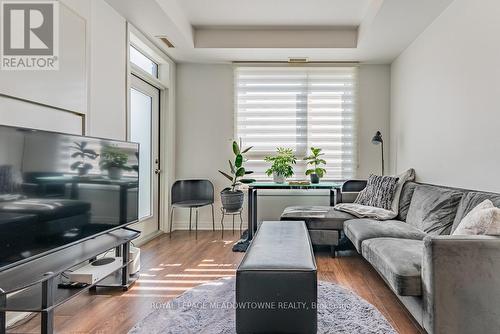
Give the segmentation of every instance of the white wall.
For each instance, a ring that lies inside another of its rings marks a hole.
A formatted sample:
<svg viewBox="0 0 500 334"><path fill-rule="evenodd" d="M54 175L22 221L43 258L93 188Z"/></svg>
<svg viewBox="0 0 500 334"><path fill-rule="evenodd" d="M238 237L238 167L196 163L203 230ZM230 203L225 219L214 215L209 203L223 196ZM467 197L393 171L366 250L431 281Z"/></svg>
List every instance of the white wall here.
<svg viewBox="0 0 500 334"><path fill-rule="evenodd" d="M414 167L419 181L483 190L500 191L499 173L500 159L500 99L500 45L497 40L500 29L500 2L493 0L472 1L468 0L457 0L392 64L391 165L393 170Z"/></svg>
<svg viewBox="0 0 500 334"><path fill-rule="evenodd" d="M126 20L103 0L91 0L90 50L90 91L89 130L88 135L122 140L126 140L126 104L127 100L126 79L127 63L126 34Z"/></svg>
<svg viewBox="0 0 500 334"><path fill-rule="evenodd" d="M87 135L122 140L126 139L126 55L126 20L103 0L91 0L87 1L75 0L62 0L62 2L72 9L87 21L87 67L88 87L87 130Z"/></svg>
<svg viewBox="0 0 500 334"><path fill-rule="evenodd" d="M47 130L59 131L78 134L82 134L82 120L81 116L59 110L52 107L60 108L86 115L88 107L87 100L88 96L87 81L87 38L86 34L87 24L86 17L75 11L63 1L60 7L60 24L59 71L2 71L0 78L0 93L14 98L0 97L0 124L29 127ZM45 105L24 102L25 99L31 101Z"/></svg>
<svg viewBox="0 0 500 334"><path fill-rule="evenodd" d="M359 71L359 94L358 99L359 103L358 114L358 163L357 178L367 178L372 173L377 174L381 174L381 147L372 144L371 141L377 130L381 131L383 138L389 141L390 88L390 65L361 65ZM388 169L389 149L389 145L386 145L384 155L386 163L386 174Z"/></svg>
<svg viewBox="0 0 500 334"><path fill-rule="evenodd" d="M63 4L59 8L59 69L52 71L2 71L0 77L0 93L61 108L81 113L87 111L86 44L86 19Z"/></svg>
<svg viewBox="0 0 500 334"><path fill-rule="evenodd" d="M220 199L219 193L226 185L225 179L219 176L217 170L226 168L227 161L231 156L230 144L233 137L233 70L231 65L202 65L180 64L177 67L177 83L176 144L175 175L176 179L202 178L210 179L214 184L215 188L217 223L219 227ZM185 212L190 210L176 210L174 220L174 229L178 227L181 220L184 225L189 216ZM200 213L200 220L211 224L210 208L201 208Z"/></svg>
<svg viewBox="0 0 500 334"><path fill-rule="evenodd" d="M176 171L176 179L195 178L208 178L215 184L216 210L216 227L220 228L220 191L227 186L227 180L216 171L220 169L227 169L227 160L232 157L230 144L234 135L234 126L233 65L179 64L177 68ZM371 172L380 173L380 147L371 144L371 139L377 129L387 134L389 125L390 83L390 69L388 65L361 65L359 73L359 127L358 132L359 158L358 177L367 177ZM310 191L306 193L321 195L304 198L303 192L295 192L293 197L280 196L273 198L261 196L259 200L259 214L261 219L278 219L283 208L289 205L304 203L328 204L328 196L323 193ZM174 220L174 228L185 228L189 210L179 211ZM200 210L200 226L211 229L211 217L209 208ZM225 226L229 226L229 217ZM243 218L246 222L246 211Z"/></svg>

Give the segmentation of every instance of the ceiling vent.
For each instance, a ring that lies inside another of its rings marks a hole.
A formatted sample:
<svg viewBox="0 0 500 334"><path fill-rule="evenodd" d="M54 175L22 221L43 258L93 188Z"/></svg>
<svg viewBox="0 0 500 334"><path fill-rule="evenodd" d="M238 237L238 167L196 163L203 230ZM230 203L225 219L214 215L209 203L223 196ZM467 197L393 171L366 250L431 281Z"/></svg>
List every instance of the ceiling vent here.
<svg viewBox="0 0 500 334"><path fill-rule="evenodd" d="M170 42L166 36L156 36L169 48L174 48L175 46Z"/></svg>
<svg viewBox="0 0 500 334"><path fill-rule="evenodd" d="M288 62L291 63L308 63L309 61L307 57L300 57L302 58L296 57L290 57L289 59L288 57Z"/></svg>

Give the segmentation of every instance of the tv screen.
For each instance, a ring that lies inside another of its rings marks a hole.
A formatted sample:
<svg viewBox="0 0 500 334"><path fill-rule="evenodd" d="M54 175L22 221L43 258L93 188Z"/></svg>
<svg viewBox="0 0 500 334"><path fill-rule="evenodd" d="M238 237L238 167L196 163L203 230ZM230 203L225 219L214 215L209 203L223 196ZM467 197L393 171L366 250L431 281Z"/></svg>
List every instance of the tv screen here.
<svg viewBox="0 0 500 334"><path fill-rule="evenodd" d="M139 145L134 143L71 135L0 125L0 271L6 269L33 258L96 235L136 222L138 218L138 197Z"/></svg>

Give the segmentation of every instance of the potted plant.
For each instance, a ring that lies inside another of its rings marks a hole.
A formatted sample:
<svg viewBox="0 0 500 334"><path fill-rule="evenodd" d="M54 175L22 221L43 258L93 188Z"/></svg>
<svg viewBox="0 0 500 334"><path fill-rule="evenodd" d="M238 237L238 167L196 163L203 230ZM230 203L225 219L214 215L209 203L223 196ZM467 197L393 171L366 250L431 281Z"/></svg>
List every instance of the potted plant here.
<svg viewBox="0 0 500 334"><path fill-rule="evenodd" d="M229 160L230 173L219 170L221 174L231 181L231 186L222 190L221 195L222 204L225 210L232 212L241 210L244 200L244 193L240 190L236 189L237 186L241 184L242 177L253 172L245 170L243 165L245 161L244 154L248 152L252 147L249 147L241 151L241 140L240 145L234 140L232 144L232 149L235 156L234 161Z"/></svg>
<svg viewBox="0 0 500 334"><path fill-rule="evenodd" d="M322 149L318 148L311 147L311 154L303 159L310 165L314 168L307 169L305 173L306 175L310 175L311 183L315 184L319 183L321 177L323 177L327 170L319 166L325 165L326 161L320 157L325 153L321 153Z"/></svg>
<svg viewBox="0 0 500 334"><path fill-rule="evenodd" d="M127 165L128 159L128 154L117 148L107 146L102 149L101 155L101 159L99 163L101 169L108 171L108 176L110 179L117 180L121 179L123 171L125 170L127 171L132 169Z"/></svg>
<svg viewBox="0 0 500 334"><path fill-rule="evenodd" d="M95 151L87 148L88 143L84 141L80 142L74 142L72 147L70 147L76 151L70 156L73 158L79 157L81 159L70 165L71 170L77 170L79 176L83 176L87 175L89 171L93 168L92 164L88 163L86 159L95 160L99 155Z"/></svg>
<svg viewBox="0 0 500 334"><path fill-rule="evenodd" d="M265 161L272 163L271 167L265 172L269 176L273 175L273 179L275 183L284 183L286 178L292 177L294 173L292 165L296 164L296 158L294 154L292 149L282 148L277 148L277 154L274 156L269 156L265 157Z"/></svg>

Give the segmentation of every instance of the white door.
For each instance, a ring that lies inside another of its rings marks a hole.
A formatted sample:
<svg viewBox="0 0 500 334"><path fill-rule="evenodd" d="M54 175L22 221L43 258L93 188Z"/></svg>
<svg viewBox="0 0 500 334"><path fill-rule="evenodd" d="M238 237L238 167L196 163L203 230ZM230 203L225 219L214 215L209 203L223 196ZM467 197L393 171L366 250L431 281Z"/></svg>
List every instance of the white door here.
<svg viewBox="0 0 500 334"><path fill-rule="evenodd" d="M160 91L155 87L137 77L132 74L130 97L130 140L140 144L139 161L139 223L130 226L141 231L141 239L159 231L159 176L160 170L159 137Z"/></svg>

